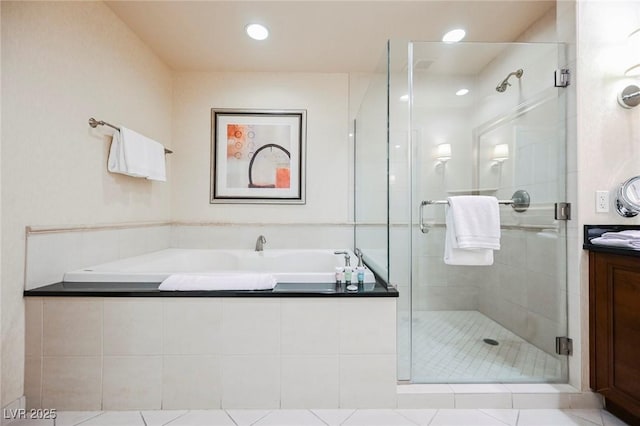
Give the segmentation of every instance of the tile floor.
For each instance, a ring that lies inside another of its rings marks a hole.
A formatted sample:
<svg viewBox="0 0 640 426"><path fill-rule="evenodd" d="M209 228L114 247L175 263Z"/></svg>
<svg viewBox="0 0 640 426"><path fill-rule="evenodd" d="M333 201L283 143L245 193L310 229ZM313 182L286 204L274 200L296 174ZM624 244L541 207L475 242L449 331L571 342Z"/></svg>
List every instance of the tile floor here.
<svg viewBox="0 0 640 426"><path fill-rule="evenodd" d="M415 311L412 323L413 340L412 345L412 378L414 382L437 383L556 382L563 382L563 370L560 359L537 348L478 311ZM499 341L499 345L493 346L483 342L486 337ZM399 342L398 348L408 347ZM400 333L399 338L404 338L406 334Z"/></svg>
<svg viewBox="0 0 640 426"><path fill-rule="evenodd" d="M441 426L568 426L572 425L585 426L622 426L627 425L604 410L571 410L543 409L528 410L490 409L474 410L468 409L396 409L361 409L355 410L341 409L339 410L206 410L176 411L120 411L98 412L59 412L56 420L17 420L10 423L11 426L159 426L246 426L250 425L263 426L319 426L334 425L357 426L414 426L418 425Z"/></svg>

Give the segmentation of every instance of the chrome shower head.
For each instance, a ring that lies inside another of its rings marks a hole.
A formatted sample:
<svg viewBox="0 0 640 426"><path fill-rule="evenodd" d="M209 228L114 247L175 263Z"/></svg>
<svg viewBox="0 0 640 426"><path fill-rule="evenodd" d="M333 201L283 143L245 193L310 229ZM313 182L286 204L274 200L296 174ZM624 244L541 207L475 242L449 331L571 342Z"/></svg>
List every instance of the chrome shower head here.
<svg viewBox="0 0 640 426"><path fill-rule="evenodd" d="M496 88L496 92L497 91L501 93L506 91L507 87L507 86L511 86L511 85L508 81L511 76L515 76L519 79L522 77L523 73L523 69L519 69L515 71L510 73L509 74Z"/></svg>

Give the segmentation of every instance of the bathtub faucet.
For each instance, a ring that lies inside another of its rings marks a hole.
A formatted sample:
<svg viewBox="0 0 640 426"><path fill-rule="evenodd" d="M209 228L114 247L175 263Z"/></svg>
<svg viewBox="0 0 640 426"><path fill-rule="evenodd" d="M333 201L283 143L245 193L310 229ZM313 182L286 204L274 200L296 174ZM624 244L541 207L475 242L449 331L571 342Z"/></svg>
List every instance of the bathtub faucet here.
<svg viewBox="0 0 640 426"><path fill-rule="evenodd" d="M343 254L345 259L345 266L350 266L350 256L348 252L344 251L335 251L334 254L336 255Z"/></svg>
<svg viewBox="0 0 640 426"><path fill-rule="evenodd" d="M264 244L267 242L265 237L262 235L260 235L257 239L255 249L255 251L260 252L262 252L264 249Z"/></svg>
<svg viewBox="0 0 640 426"><path fill-rule="evenodd" d="M358 248L355 248L354 252L355 254L358 258L358 265L356 266L360 267L364 266L363 263L363 255L362 251Z"/></svg>

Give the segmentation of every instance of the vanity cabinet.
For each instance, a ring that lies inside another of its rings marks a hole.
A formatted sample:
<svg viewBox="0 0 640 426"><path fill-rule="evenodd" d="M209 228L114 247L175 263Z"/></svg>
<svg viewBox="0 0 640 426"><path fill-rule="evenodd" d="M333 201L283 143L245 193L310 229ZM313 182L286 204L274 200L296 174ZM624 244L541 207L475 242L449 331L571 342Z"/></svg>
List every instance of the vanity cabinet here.
<svg viewBox="0 0 640 426"><path fill-rule="evenodd" d="M590 251L590 377L590 387L604 396L607 410L633 425L640 425L640 253L621 249L619 254L610 249L609 252Z"/></svg>

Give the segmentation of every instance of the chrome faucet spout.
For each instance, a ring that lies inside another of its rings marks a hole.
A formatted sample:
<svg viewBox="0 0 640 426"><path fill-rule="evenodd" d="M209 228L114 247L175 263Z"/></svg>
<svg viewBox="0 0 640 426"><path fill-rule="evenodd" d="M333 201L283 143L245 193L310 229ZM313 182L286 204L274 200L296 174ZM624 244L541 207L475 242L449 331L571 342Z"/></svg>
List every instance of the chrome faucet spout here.
<svg viewBox="0 0 640 426"><path fill-rule="evenodd" d="M257 239L255 247L255 251L260 252L262 252L264 249L264 244L266 244L266 238L262 235L260 235Z"/></svg>
<svg viewBox="0 0 640 426"><path fill-rule="evenodd" d="M345 266L350 266L350 256L348 252L346 251L336 251L333 253L337 255L341 254L344 255L345 262Z"/></svg>

